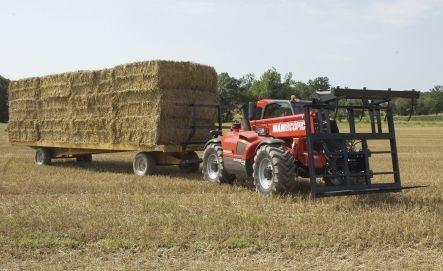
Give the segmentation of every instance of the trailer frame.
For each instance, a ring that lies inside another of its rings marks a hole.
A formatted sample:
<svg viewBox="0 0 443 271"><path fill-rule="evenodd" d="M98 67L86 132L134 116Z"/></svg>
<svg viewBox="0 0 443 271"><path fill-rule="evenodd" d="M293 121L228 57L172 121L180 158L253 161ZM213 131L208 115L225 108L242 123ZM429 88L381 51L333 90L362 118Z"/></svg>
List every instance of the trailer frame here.
<svg viewBox="0 0 443 271"><path fill-rule="evenodd" d="M12 145L30 147L36 150L35 162L40 165L50 163L52 159L75 158L79 161L86 162L91 161L93 154L97 154L123 152L136 152L145 154L141 157L147 157L155 162L155 166L167 166L176 165L183 169L187 169L192 168L191 172L196 172L202 160L197 156L196 151L202 151L206 142L201 142L193 141L192 139L197 129L211 129L218 130L222 127L220 106L215 104L191 104L176 104L183 106L191 107L190 126L183 126L178 128L190 130L186 140L177 144L148 146L138 145L130 145L106 143L101 143L97 144L91 143L65 143L38 141L36 142L11 142ZM196 111L201 108L207 108L217 110L217 125L196 126ZM134 168L138 158L136 154L133 162ZM87 159L81 159L86 157L90 157ZM138 174L142 176L148 174ZM146 172L152 172L151 169ZM41 160L42 156L45 159Z"/></svg>

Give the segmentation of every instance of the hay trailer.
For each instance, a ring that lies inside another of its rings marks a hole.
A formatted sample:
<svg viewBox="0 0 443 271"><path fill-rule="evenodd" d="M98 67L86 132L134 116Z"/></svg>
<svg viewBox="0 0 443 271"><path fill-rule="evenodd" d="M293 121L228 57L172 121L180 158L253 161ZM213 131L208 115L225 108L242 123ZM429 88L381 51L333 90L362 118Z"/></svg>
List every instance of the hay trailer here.
<svg viewBox="0 0 443 271"><path fill-rule="evenodd" d="M194 172L198 170L200 160L195 152L203 149L204 143L210 139L210 130L217 128L215 123L218 117L220 129L220 112L218 108L217 81L217 74L213 68L209 66L188 62L159 61L139 62L117 66L113 68L93 71L82 71L23 79L11 82L9 86L9 97L10 119L8 126L8 136L11 144L36 148L35 163L41 165L50 163L52 159L63 158L74 158L81 162L90 162L93 155L101 153L137 151L134 161L134 172L140 176L152 173L156 165L176 165L185 170Z"/></svg>
<svg viewBox="0 0 443 271"><path fill-rule="evenodd" d="M53 159L75 158L79 163L88 163L92 162L92 155L97 154L117 152L138 152L133 159L133 170L136 175L142 176L152 174L157 166L178 166L182 171L190 173L195 173L199 172L199 167L202 160L195 151L203 151L206 141L198 141L192 140L198 129L222 130L222 126L220 108L218 105L204 104L176 104L179 106L183 106L191 108L191 126L178 126L179 129L190 130L186 140L176 145L160 145L149 148L147 147L130 145L98 144L67 144L45 143L36 143L32 145L28 143L13 143L16 145L25 145L35 149L35 156L34 160L36 165L49 165ZM196 125L196 116L199 108L207 108L216 110L217 114L217 125Z"/></svg>

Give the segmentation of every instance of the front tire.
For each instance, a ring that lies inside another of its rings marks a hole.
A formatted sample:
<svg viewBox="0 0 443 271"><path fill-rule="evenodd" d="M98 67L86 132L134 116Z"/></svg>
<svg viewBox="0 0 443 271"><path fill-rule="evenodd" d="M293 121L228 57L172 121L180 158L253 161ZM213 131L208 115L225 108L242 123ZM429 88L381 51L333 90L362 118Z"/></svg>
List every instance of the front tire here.
<svg viewBox="0 0 443 271"><path fill-rule="evenodd" d="M222 147L218 144L209 144L205 149L203 157L203 167L202 171L204 179L211 182L218 183L231 183L233 178L225 171L223 161L223 152Z"/></svg>
<svg viewBox="0 0 443 271"><path fill-rule="evenodd" d="M133 161L133 170L135 174L141 176L150 175L154 173L155 169L156 162L154 157L151 153L141 152L135 156L135 157Z"/></svg>
<svg viewBox="0 0 443 271"><path fill-rule="evenodd" d="M36 149L35 158L35 164L40 165L47 165L51 163L52 155L50 150L46 148L38 148Z"/></svg>
<svg viewBox="0 0 443 271"><path fill-rule="evenodd" d="M285 146L277 145L265 145L260 147L254 159L253 170L254 184L258 192L265 195L280 194L288 193L295 181L295 165L294 158Z"/></svg>

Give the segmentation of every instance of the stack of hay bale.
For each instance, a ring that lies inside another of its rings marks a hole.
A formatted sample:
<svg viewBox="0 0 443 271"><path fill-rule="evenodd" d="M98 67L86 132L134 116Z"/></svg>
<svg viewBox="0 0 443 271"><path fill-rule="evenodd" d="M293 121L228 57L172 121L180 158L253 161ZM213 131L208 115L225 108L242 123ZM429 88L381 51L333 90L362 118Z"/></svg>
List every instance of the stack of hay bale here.
<svg viewBox="0 0 443 271"><path fill-rule="evenodd" d="M34 143L45 144L76 144L80 145L91 144L116 144L122 146L139 146L148 148L160 145L178 145L186 140L190 130L182 128L191 125L191 108L178 105L180 103L218 104L217 85L217 74L212 67L188 62L150 61L117 66L114 68L95 71L82 71L14 81L9 85L10 101L10 120L8 128L10 142ZM213 125L217 117L213 109L198 109L196 115L197 125ZM209 137L209 129L199 129L192 140L205 142Z"/></svg>

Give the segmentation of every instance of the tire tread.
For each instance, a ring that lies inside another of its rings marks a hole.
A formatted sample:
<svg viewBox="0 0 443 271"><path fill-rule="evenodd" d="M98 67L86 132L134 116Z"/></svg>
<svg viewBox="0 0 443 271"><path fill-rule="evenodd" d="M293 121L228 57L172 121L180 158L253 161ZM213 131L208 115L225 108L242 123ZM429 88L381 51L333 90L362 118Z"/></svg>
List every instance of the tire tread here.
<svg viewBox="0 0 443 271"><path fill-rule="evenodd" d="M293 157L286 147L282 145L269 145L262 145L257 152L254 158L253 170L254 174L254 183L257 191L261 192L259 188L260 187L260 183L257 177L257 171L258 159L265 153L270 157L273 164L273 180L275 185L271 186L271 190L268 194L284 194L290 192L296 183L295 182L295 162Z"/></svg>

